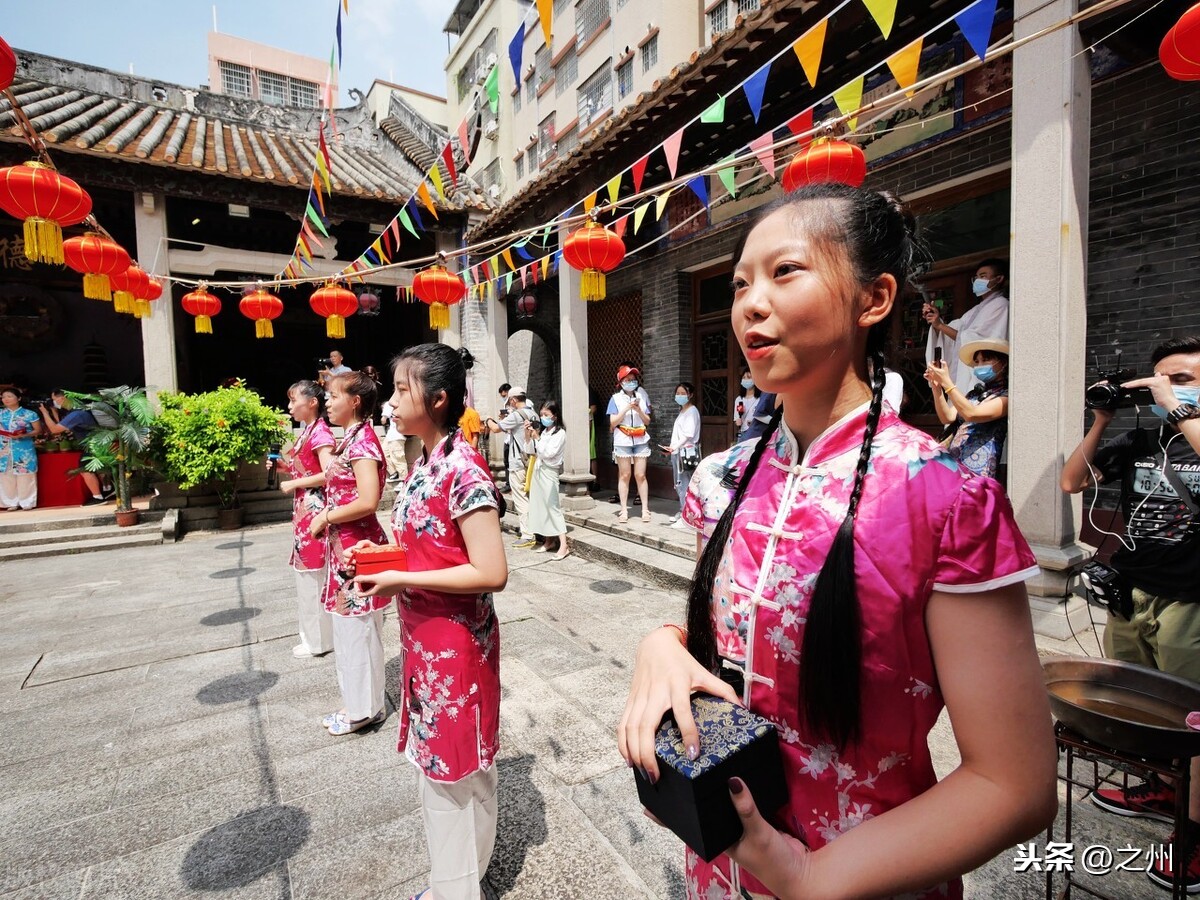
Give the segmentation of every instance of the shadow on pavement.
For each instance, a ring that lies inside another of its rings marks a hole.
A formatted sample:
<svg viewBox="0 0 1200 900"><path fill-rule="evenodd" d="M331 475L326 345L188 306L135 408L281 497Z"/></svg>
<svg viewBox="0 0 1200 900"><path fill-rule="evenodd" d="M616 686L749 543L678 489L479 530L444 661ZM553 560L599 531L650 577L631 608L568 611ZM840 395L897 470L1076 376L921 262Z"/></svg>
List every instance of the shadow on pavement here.
<svg viewBox="0 0 1200 900"><path fill-rule="evenodd" d="M181 866L181 874L184 884L192 890L217 891L243 887L257 881L273 869L280 868L305 845L309 836L309 815L301 809L282 805L271 805L253 810L215 827L204 833L189 850Z"/></svg>
<svg viewBox="0 0 1200 900"><path fill-rule="evenodd" d="M261 609L254 607L243 607L224 610L211 614L199 620L202 625L214 627L244 622L261 614Z"/></svg>
<svg viewBox="0 0 1200 900"><path fill-rule="evenodd" d="M529 849L545 842L547 838L544 799L531 778L535 760L532 755L527 754L498 761L498 792L499 804L496 846L485 878L499 896L513 890Z"/></svg>

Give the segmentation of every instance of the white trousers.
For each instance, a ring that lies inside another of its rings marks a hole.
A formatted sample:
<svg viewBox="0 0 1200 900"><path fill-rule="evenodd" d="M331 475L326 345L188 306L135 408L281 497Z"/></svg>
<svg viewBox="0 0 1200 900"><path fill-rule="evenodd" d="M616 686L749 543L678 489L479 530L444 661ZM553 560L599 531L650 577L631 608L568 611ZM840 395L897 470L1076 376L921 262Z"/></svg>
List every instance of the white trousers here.
<svg viewBox="0 0 1200 900"><path fill-rule="evenodd" d="M19 507L23 509L31 509L37 506L37 473L21 474L7 472L0 475L0 508L7 508Z"/></svg>
<svg viewBox="0 0 1200 900"><path fill-rule="evenodd" d="M428 778L423 771L418 770L419 791L431 864L430 889L432 900L478 900L482 896L480 882L487 870L494 848L497 824L497 767L493 764L489 770L476 772L454 783L439 782Z"/></svg>
<svg viewBox="0 0 1200 900"><path fill-rule="evenodd" d="M325 573L323 569L315 570L294 570L297 602L298 622L298 629L301 645L314 655L326 653L333 649L333 641L331 616L324 608L322 601L323 589L325 585Z"/></svg>
<svg viewBox="0 0 1200 900"><path fill-rule="evenodd" d="M385 661L381 635L383 611L377 610L363 615L345 616L330 614L338 680L347 717L352 721L373 717L385 708Z"/></svg>
<svg viewBox="0 0 1200 900"><path fill-rule="evenodd" d="M529 509L529 496L524 490L526 468L520 464L520 457L514 452L510 458L518 469L510 472L509 477L510 497L512 501L512 505L518 517L520 534L521 538L531 538L535 536L529 529L528 519Z"/></svg>

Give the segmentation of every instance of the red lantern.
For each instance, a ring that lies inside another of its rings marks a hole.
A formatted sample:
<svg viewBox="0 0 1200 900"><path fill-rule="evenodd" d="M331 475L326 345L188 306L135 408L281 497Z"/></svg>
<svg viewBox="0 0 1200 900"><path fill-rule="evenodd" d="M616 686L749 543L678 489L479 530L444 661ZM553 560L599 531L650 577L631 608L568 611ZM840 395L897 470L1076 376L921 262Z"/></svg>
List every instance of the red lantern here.
<svg viewBox="0 0 1200 900"><path fill-rule="evenodd" d="M519 298L516 303L516 310L518 318L531 318L536 312L538 303L536 294L531 290L527 289Z"/></svg>
<svg viewBox="0 0 1200 900"><path fill-rule="evenodd" d="M430 306L430 327L434 329L444 329L450 326L449 306L460 302L466 294L466 285L458 275L449 272L444 265L435 264L417 274L414 279L413 290L418 299Z"/></svg>
<svg viewBox="0 0 1200 900"><path fill-rule="evenodd" d="M272 321L280 316L283 311L283 305L280 299L260 287L242 298L239 304L239 310L246 317L255 321L257 338L274 338Z"/></svg>
<svg viewBox="0 0 1200 900"><path fill-rule="evenodd" d="M373 316L379 314L380 300L378 295L373 292L364 292L358 296L358 309L360 315Z"/></svg>
<svg viewBox="0 0 1200 900"><path fill-rule="evenodd" d="M581 271L580 298L586 302L605 298L606 288L605 273L616 268L625 257L625 248L621 238L613 232L593 221L588 221L584 226L567 237L563 244L562 251L563 258L574 268Z"/></svg>
<svg viewBox="0 0 1200 900"><path fill-rule="evenodd" d="M63 241L63 254L66 265L83 275L83 293L86 298L112 302L110 277L124 272L131 264L130 256L120 245L99 234L90 233Z"/></svg>
<svg viewBox="0 0 1200 900"><path fill-rule="evenodd" d="M840 182L855 187L861 186L866 177L866 166L865 155L861 148L848 142L826 138L818 138L809 146L795 155L783 173L783 184L785 191L790 192L804 184L824 182Z"/></svg>
<svg viewBox="0 0 1200 900"><path fill-rule="evenodd" d="M351 291L331 282L314 292L310 298L310 306L316 314L325 318L327 337L334 339L345 339L345 318L355 313L358 308L358 300Z"/></svg>
<svg viewBox="0 0 1200 900"><path fill-rule="evenodd" d="M1185 81L1200 80L1200 3L1189 8L1174 26L1168 31L1160 45L1159 52L1160 61L1168 75L1177 80Z"/></svg>
<svg viewBox="0 0 1200 900"><path fill-rule="evenodd" d="M27 161L21 165L0 168L0 209L17 218L24 220L24 247L26 256L31 260L62 265L64 261L61 227L81 223L91 213L92 199L76 182L60 174L52 167L36 161Z"/></svg>
<svg viewBox="0 0 1200 900"><path fill-rule="evenodd" d="M163 285L161 281L147 276L147 282L141 293L135 295L133 314L138 319L150 317L152 313L150 303L160 298L163 291Z"/></svg>
<svg viewBox="0 0 1200 900"><path fill-rule="evenodd" d="M15 54L9 44L2 38L0 38L0 90L7 89L12 83L15 73L17 62Z"/></svg>
<svg viewBox="0 0 1200 900"><path fill-rule="evenodd" d="M150 279L146 272L135 264L129 266L124 272L110 276L110 282L113 292L114 311L121 313L134 313L136 299L147 293Z"/></svg>
<svg viewBox="0 0 1200 900"><path fill-rule="evenodd" d="M202 284L195 290L184 295L181 301L184 311L195 317L195 333L200 334L212 334L211 317L217 315L221 310L221 302L217 297L207 291L206 286Z"/></svg>

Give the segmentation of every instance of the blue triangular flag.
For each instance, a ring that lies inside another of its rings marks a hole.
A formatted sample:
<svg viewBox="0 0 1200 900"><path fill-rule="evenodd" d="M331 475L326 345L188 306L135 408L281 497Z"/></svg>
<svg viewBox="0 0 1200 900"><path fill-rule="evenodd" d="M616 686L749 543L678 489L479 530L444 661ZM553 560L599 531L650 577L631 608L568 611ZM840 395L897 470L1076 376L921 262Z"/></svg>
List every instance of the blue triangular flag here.
<svg viewBox="0 0 1200 900"><path fill-rule="evenodd" d="M411 216L415 223L417 228L421 231L425 231L426 227L424 223L418 208L418 204L414 198L409 201L408 208Z"/></svg>
<svg viewBox="0 0 1200 900"><path fill-rule="evenodd" d="M707 176L699 175L687 181L687 186L695 193L705 207L709 208L709 195L708 191Z"/></svg>
<svg viewBox="0 0 1200 900"><path fill-rule="evenodd" d="M769 62L756 72L742 85L751 109L755 122L757 122L761 111L762 101L770 68Z"/></svg>
<svg viewBox="0 0 1200 900"><path fill-rule="evenodd" d="M955 17L955 21L969 45L981 61L985 59L994 20L997 4L996 0L980 0Z"/></svg>
<svg viewBox="0 0 1200 900"><path fill-rule="evenodd" d="M508 53L514 74L515 83L520 87L521 81L521 68L523 48L525 33L523 22L510 42L508 49Z"/></svg>
<svg viewBox="0 0 1200 900"><path fill-rule="evenodd" d="M534 257L527 252L524 248L523 243L515 244L513 248L519 256L528 261L532 261Z"/></svg>
<svg viewBox="0 0 1200 900"><path fill-rule="evenodd" d="M342 42L342 6L338 6L336 25L336 32L338 63L339 70L343 61Z"/></svg>

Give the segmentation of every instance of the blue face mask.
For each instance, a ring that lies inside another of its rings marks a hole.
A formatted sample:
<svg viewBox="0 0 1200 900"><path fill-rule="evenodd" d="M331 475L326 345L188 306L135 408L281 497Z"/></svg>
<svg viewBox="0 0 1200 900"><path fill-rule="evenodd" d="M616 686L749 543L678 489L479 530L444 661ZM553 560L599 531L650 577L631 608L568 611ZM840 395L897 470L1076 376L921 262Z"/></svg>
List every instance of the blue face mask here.
<svg viewBox="0 0 1200 900"><path fill-rule="evenodd" d="M974 374L981 382L988 383L996 377L996 373L993 365L987 364L988 365L975 366L973 369Z"/></svg>
<svg viewBox="0 0 1200 900"><path fill-rule="evenodd" d="M975 296L982 296L989 292L989 280L985 278L975 278L972 283L972 290Z"/></svg>
<svg viewBox="0 0 1200 900"><path fill-rule="evenodd" d="M541 416L540 420L544 428L548 428L553 426L555 421L553 417Z"/></svg>
<svg viewBox="0 0 1200 900"><path fill-rule="evenodd" d="M1182 404L1200 405L1200 388L1184 387L1173 386L1172 390L1177 400ZM1157 404L1151 404L1150 410L1161 418L1165 419L1168 414L1167 410Z"/></svg>
<svg viewBox="0 0 1200 900"><path fill-rule="evenodd" d="M690 398L685 395L675 395L675 401L680 407L684 406L688 403Z"/></svg>
<svg viewBox="0 0 1200 900"><path fill-rule="evenodd" d="M637 380L630 380L620 383L623 390L629 393L633 393L637 389L639 384Z"/></svg>
<svg viewBox="0 0 1200 900"><path fill-rule="evenodd" d="M741 386L745 389L749 389L754 387L754 383L753 379L741 379Z"/></svg>

